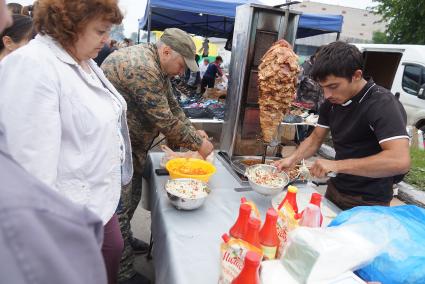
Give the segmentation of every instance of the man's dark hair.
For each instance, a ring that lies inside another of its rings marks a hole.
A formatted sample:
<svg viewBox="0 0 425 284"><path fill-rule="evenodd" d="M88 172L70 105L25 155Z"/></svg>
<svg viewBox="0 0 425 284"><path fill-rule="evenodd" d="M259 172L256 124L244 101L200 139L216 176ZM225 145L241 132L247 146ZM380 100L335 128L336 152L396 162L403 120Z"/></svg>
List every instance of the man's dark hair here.
<svg viewBox="0 0 425 284"><path fill-rule="evenodd" d="M223 60L221 56L217 56L215 60L217 62L219 61L223 62Z"/></svg>
<svg viewBox="0 0 425 284"><path fill-rule="evenodd" d="M316 55L314 64L311 73L311 77L316 81L321 81L325 80L327 76L332 75L339 77L347 78L350 82L356 70L363 70L363 58L361 52L353 45L341 41L337 41L324 46Z"/></svg>

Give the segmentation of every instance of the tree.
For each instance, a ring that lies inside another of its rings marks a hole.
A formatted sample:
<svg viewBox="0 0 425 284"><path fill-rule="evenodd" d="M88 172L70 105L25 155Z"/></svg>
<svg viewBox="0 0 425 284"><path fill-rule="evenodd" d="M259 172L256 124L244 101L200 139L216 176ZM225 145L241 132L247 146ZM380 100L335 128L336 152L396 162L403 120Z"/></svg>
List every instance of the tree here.
<svg viewBox="0 0 425 284"><path fill-rule="evenodd" d="M386 32L388 36L389 41L393 43L406 44L425 44L425 0L372 0L378 4L372 10L377 14L381 15L384 21L388 23L387 30Z"/></svg>
<svg viewBox="0 0 425 284"><path fill-rule="evenodd" d="M384 44L391 43L391 42L388 37L386 33L379 31L374 31L373 34L373 38L372 36L373 43L378 44Z"/></svg>
<svg viewBox="0 0 425 284"><path fill-rule="evenodd" d="M122 41L125 38L124 33L124 28L123 24L119 24L121 25L114 25L111 30L110 34L110 38L118 41Z"/></svg>

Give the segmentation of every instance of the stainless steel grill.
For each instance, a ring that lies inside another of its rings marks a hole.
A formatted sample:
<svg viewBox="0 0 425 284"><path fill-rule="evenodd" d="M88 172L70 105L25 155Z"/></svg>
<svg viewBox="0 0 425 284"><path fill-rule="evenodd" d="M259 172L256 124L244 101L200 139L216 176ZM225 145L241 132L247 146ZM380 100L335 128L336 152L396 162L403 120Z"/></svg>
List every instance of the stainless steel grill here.
<svg viewBox="0 0 425 284"><path fill-rule="evenodd" d="M241 173L235 162L248 156L261 158L264 150L263 144L260 140L261 130L259 121L258 88L257 84L258 68L262 57L275 41L283 38L293 45L295 41L296 32L300 13L295 11L279 9L260 5L248 4L237 7L232 46L232 57L229 70L231 79L229 83L228 94L226 100L226 110L221 139L219 156L225 161L227 166L242 184L247 180ZM273 154L273 150L269 154Z"/></svg>

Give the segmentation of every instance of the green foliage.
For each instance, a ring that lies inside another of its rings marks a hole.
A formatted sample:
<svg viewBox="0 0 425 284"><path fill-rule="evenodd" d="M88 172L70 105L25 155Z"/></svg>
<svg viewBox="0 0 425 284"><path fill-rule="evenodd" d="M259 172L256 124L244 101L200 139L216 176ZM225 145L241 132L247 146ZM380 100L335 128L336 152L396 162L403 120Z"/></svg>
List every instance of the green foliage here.
<svg viewBox="0 0 425 284"><path fill-rule="evenodd" d="M378 31L374 31L373 34L373 39L372 37L373 43L378 44L384 44L391 43L388 37L384 32Z"/></svg>
<svg viewBox="0 0 425 284"><path fill-rule="evenodd" d="M421 190L425 191L425 151L417 149L411 149L411 169L404 179L404 181L412 185Z"/></svg>
<svg viewBox="0 0 425 284"><path fill-rule="evenodd" d="M372 0L378 4L373 9L375 13L381 15L384 21L388 23L387 31L389 41L393 43L404 44L418 44L425 45L425 0Z"/></svg>

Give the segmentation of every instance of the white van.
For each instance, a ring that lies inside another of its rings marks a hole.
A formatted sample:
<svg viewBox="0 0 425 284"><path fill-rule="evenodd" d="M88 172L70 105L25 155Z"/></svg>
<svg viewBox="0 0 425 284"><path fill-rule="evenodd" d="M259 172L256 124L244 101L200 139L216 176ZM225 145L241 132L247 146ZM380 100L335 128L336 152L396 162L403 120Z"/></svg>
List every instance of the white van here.
<svg viewBox="0 0 425 284"><path fill-rule="evenodd" d="M355 44L363 53L365 60L364 74L373 78L376 83L388 89L399 98L407 113L408 125L412 125L419 129L425 131L425 92L420 92L421 87L424 88L425 84L425 46L415 45L370 44Z"/></svg>

